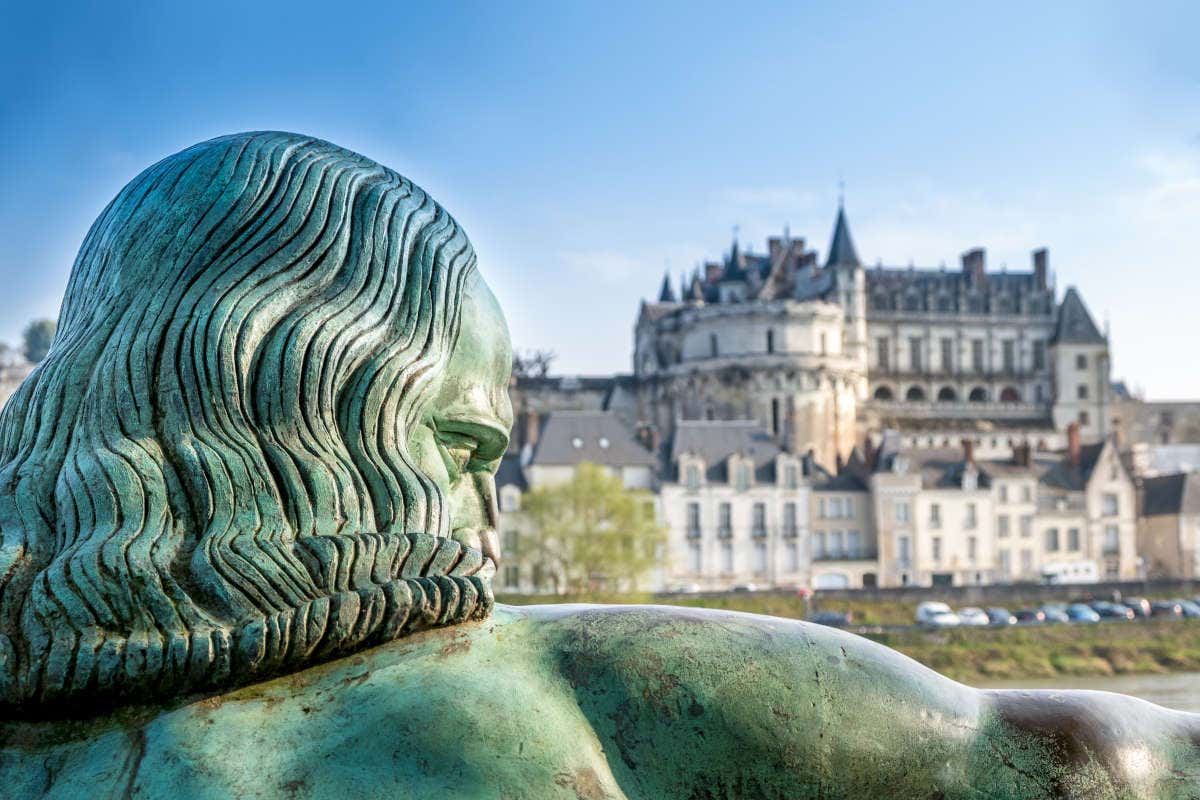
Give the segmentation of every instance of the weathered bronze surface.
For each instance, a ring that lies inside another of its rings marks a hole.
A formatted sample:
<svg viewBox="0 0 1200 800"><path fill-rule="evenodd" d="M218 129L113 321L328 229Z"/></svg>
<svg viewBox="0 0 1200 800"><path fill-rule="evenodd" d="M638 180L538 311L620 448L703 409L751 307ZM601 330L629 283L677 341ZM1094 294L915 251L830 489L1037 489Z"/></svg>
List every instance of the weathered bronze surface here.
<svg viewBox="0 0 1200 800"><path fill-rule="evenodd" d="M983 692L954 683L888 649L840 631L769 617L662 607L554 606L491 611L496 515L492 476L512 422L506 391L511 352L503 315L477 272L471 245L453 219L412 183L360 156L306 136L258 132L205 142L152 166L122 191L91 230L73 270L54 348L0 416L0 794L6 797L344 798L1200 798L1200 718L1117 695L1089 692Z"/></svg>

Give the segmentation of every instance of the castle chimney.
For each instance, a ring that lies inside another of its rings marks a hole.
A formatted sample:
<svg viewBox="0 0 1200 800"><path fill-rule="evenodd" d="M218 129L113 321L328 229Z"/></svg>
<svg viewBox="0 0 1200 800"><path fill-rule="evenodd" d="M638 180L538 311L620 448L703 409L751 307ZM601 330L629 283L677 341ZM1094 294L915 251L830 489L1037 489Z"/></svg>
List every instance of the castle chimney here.
<svg viewBox="0 0 1200 800"><path fill-rule="evenodd" d="M776 261L783 251L783 241L781 237L772 236L768 238L768 246L769 256L772 263L776 262Z"/></svg>
<svg viewBox="0 0 1200 800"><path fill-rule="evenodd" d="M964 457L964 463L973 464L975 460L974 440L969 438L963 438L962 442Z"/></svg>
<svg viewBox="0 0 1200 800"><path fill-rule="evenodd" d="M1068 461L1071 466L1078 466L1081 462L1081 446L1080 427L1078 422L1071 422L1067 428L1067 434L1068 442L1067 447Z"/></svg>
<svg viewBox="0 0 1200 800"><path fill-rule="evenodd" d="M1031 464L1031 446L1027 440L1013 447L1013 461L1016 466L1024 467L1028 468Z"/></svg>
<svg viewBox="0 0 1200 800"><path fill-rule="evenodd" d="M963 253L961 257L963 272L968 276L968 282L974 285L978 285L982 283L985 275L986 253L984 248L974 248Z"/></svg>
<svg viewBox="0 0 1200 800"><path fill-rule="evenodd" d="M1048 288L1048 249L1044 247L1033 251L1032 258L1036 284L1039 289L1044 290Z"/></svg>

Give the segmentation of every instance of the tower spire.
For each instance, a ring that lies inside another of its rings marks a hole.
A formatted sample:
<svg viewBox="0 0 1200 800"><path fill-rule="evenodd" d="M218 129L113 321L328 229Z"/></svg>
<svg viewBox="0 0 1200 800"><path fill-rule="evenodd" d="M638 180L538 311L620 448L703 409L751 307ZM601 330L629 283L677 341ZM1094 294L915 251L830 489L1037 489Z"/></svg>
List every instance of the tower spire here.
<svg viewBox="0 0 1200 800"><path fill-rule="evenodd" d="M826 267L839 265L860 266L861 264L853 243L845 213L842 199L839 196L839 206L834 230L826 263Z"/></svg>
<svg viewBox="0 0 1200 800"><path fill-rule="evenodd" d="M663 303L673 303L677 301L671 284L669 271L665 271L659 294L658 302Z"/></svg>

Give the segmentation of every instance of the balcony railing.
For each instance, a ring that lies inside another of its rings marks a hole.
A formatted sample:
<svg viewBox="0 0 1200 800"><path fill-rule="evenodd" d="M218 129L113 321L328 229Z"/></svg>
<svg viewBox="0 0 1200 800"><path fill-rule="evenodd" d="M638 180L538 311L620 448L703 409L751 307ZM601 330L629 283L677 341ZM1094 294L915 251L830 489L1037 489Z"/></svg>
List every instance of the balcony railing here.
<svg viewBox="0 0 1200 800"><path fill-rule="evenodd" d="M884 416L907 417L923 417L951 419L972 419L979 418L1002 419L1040 419L1046 416L1048 403L1032 403L972 402L964 400L958 400L950 402L890 400L868 400L866 406Z"/></svg>
<svg viewBox="0 0 1200 800"><path fill-rule="evenodd" d="M812 554L812 560L821 562L838 561L872 561L877 559L877 554L865 551L845 551L825 551Z"/></svg>

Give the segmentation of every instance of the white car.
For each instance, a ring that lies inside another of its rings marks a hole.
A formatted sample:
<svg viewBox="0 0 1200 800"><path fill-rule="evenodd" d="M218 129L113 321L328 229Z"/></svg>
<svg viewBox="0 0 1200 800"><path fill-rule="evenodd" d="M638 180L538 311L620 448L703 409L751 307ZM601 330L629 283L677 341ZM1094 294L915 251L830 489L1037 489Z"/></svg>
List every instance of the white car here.
<svg viewBox="0 0 1200 800"><path fill-rule="evenodd" d="M928 618L924 625L931 628L946 628L957 627L962 623L958 614L951 612L942 612L934 614Z"/></svg>
<svg viewBox="0 0 1200 800"><path fill-rule="evenodd" d="M672 587L670 591L674 594L691 594L700 593L702 590L701 586L697 583L681 583Z"/></svg>
<svg viewBox="0 0 1200 800"><path fill-rule="evenodd" d="M965 626L978 626L985 627L989 625L990 621L986 613L981 609L977 607L966 607L956 612L961 624Z"/></svg>
<svg viewBox="0 0 1200 800"><path fill-rule="evenodd" d="M951 609L945 602L930 601L926 601L919 604L916 610L915 618L916 624L925 624L929 622L932 617L938 614L945 614L952 613Z"/></svg>

